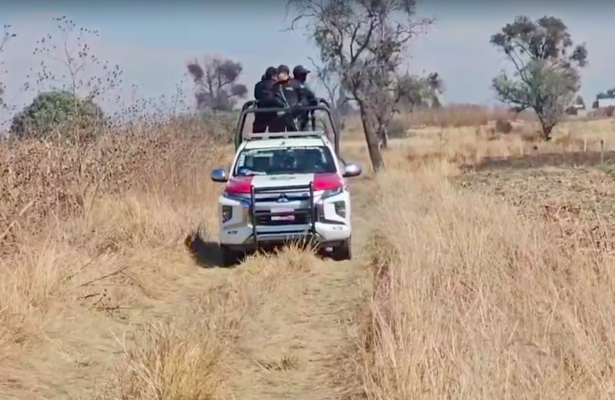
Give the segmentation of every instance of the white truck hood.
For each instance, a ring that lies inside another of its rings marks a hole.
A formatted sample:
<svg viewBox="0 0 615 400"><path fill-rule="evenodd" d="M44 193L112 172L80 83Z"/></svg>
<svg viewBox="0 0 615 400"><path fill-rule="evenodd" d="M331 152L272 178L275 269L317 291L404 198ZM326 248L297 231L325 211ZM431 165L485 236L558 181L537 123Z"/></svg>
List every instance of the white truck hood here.
<svg viewBox="0 0 615 400"><path fill-rule="evenodd" d="M282 187L300 185L307 185L314 181L314 174L288 174L290 175L253 176L251 180L251 184L256 188L265 188Z"/></svg>

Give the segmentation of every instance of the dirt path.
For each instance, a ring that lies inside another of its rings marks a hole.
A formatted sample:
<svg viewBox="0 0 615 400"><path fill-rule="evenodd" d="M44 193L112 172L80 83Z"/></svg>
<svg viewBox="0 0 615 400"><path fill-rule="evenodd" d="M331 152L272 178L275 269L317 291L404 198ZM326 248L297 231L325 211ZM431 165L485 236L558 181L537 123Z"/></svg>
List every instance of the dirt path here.
<svg viewBox="0 0 615 400"><path fill-rule="evenodd" d="M367 236L367 181L358 181L353 188L353 211L354 227L353 242L354 260L347 262L335 262L327 260L317 260L308 273L287 286L284 295L274 299L256 315L252 317L247 330L240 341L235 364L235 378L232 382L234 397L238 399L339 399L344 397L344 387L339 385L344 379L340 375L354 344L350 333L348 320L362 295L361 276L361 250Z"/></svg>

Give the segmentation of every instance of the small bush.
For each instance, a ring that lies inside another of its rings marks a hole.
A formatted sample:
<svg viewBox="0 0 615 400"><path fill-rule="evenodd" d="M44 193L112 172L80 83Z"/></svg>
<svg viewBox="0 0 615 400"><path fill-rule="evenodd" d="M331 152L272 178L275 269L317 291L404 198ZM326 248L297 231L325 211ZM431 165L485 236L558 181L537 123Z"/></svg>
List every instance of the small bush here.
<svg viewBox="0 0 615 400"><path fill-rule="evenodd" d="M406 138L409 136L408 132L410 127L407 121L403 119L399 118L393 118L389 123L388 128L387 126L389 138Z"/></svg>
<svg viewBox="0 0 615 400"><path fill-rule="evenodd" d="M53 91L41 93L22 111L13 118L10 133L17 138L44 138L52 135L70 139L76 132L82 139L91 139L99 135L104 124L104 115L99 106L92 101L80 99L68 91Z"/></svg>
<svg viewBox="0 0 615 400"><path fill-rule="evenodd" d="M501 119L497 119L499 120L496 120L495 128L496 132L504 134L508 134L512 132L513 128L513 127L510 121Z"/></svg>
<svg viewBox="0 0 615 400"><path fill-rule="evenodd" d="M578 109L576 107L572 106L566 109L565 112L568 115L578 115Z"/></svg>

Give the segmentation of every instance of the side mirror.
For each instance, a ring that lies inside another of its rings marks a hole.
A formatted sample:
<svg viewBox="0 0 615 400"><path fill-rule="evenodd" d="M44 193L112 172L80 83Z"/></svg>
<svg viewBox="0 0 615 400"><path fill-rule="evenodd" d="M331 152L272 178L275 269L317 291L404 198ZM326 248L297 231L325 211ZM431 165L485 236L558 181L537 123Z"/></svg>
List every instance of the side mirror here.
<svg viewBox="0 0 615 400"><path fill-rule="evenodd" d="M362 169L359 165L350 163L345 165L345 168L343 176L346 177L355 177L361 175L362 171Z"/></svg>
<svg viewBox="0 0 615 400"><path fill-rule="evenodd" d="M227 182L228 178L226 171L222 168L217 168L212 171L211 176L212 181L217 182Z"/></svg>

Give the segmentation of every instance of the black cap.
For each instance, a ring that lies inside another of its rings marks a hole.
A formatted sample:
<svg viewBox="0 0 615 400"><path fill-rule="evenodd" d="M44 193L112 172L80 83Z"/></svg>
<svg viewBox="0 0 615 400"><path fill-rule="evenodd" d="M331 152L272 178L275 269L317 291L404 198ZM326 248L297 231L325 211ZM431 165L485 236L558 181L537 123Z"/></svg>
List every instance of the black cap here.
<svg viewBox="0 0 615 400"><path fill-rule="evenodd" d="M290 74L290 70L288 66L282 64L278 66L277 71L278 75L280 73L283 73Z"/></svg>
<svg viewBox="0 0 615 400"><path fill-rule="evenodd" d="M277 73L277 71L275 67L271 66L267 68L265 72L264 79L270 79L276 75Z"/></svg>
<svg viewBox="0 0 615 400"><path fill-rule="evenodd" d="M306 75L312 72L301 65L297 65L293 70L293 75Z"/></svg>

